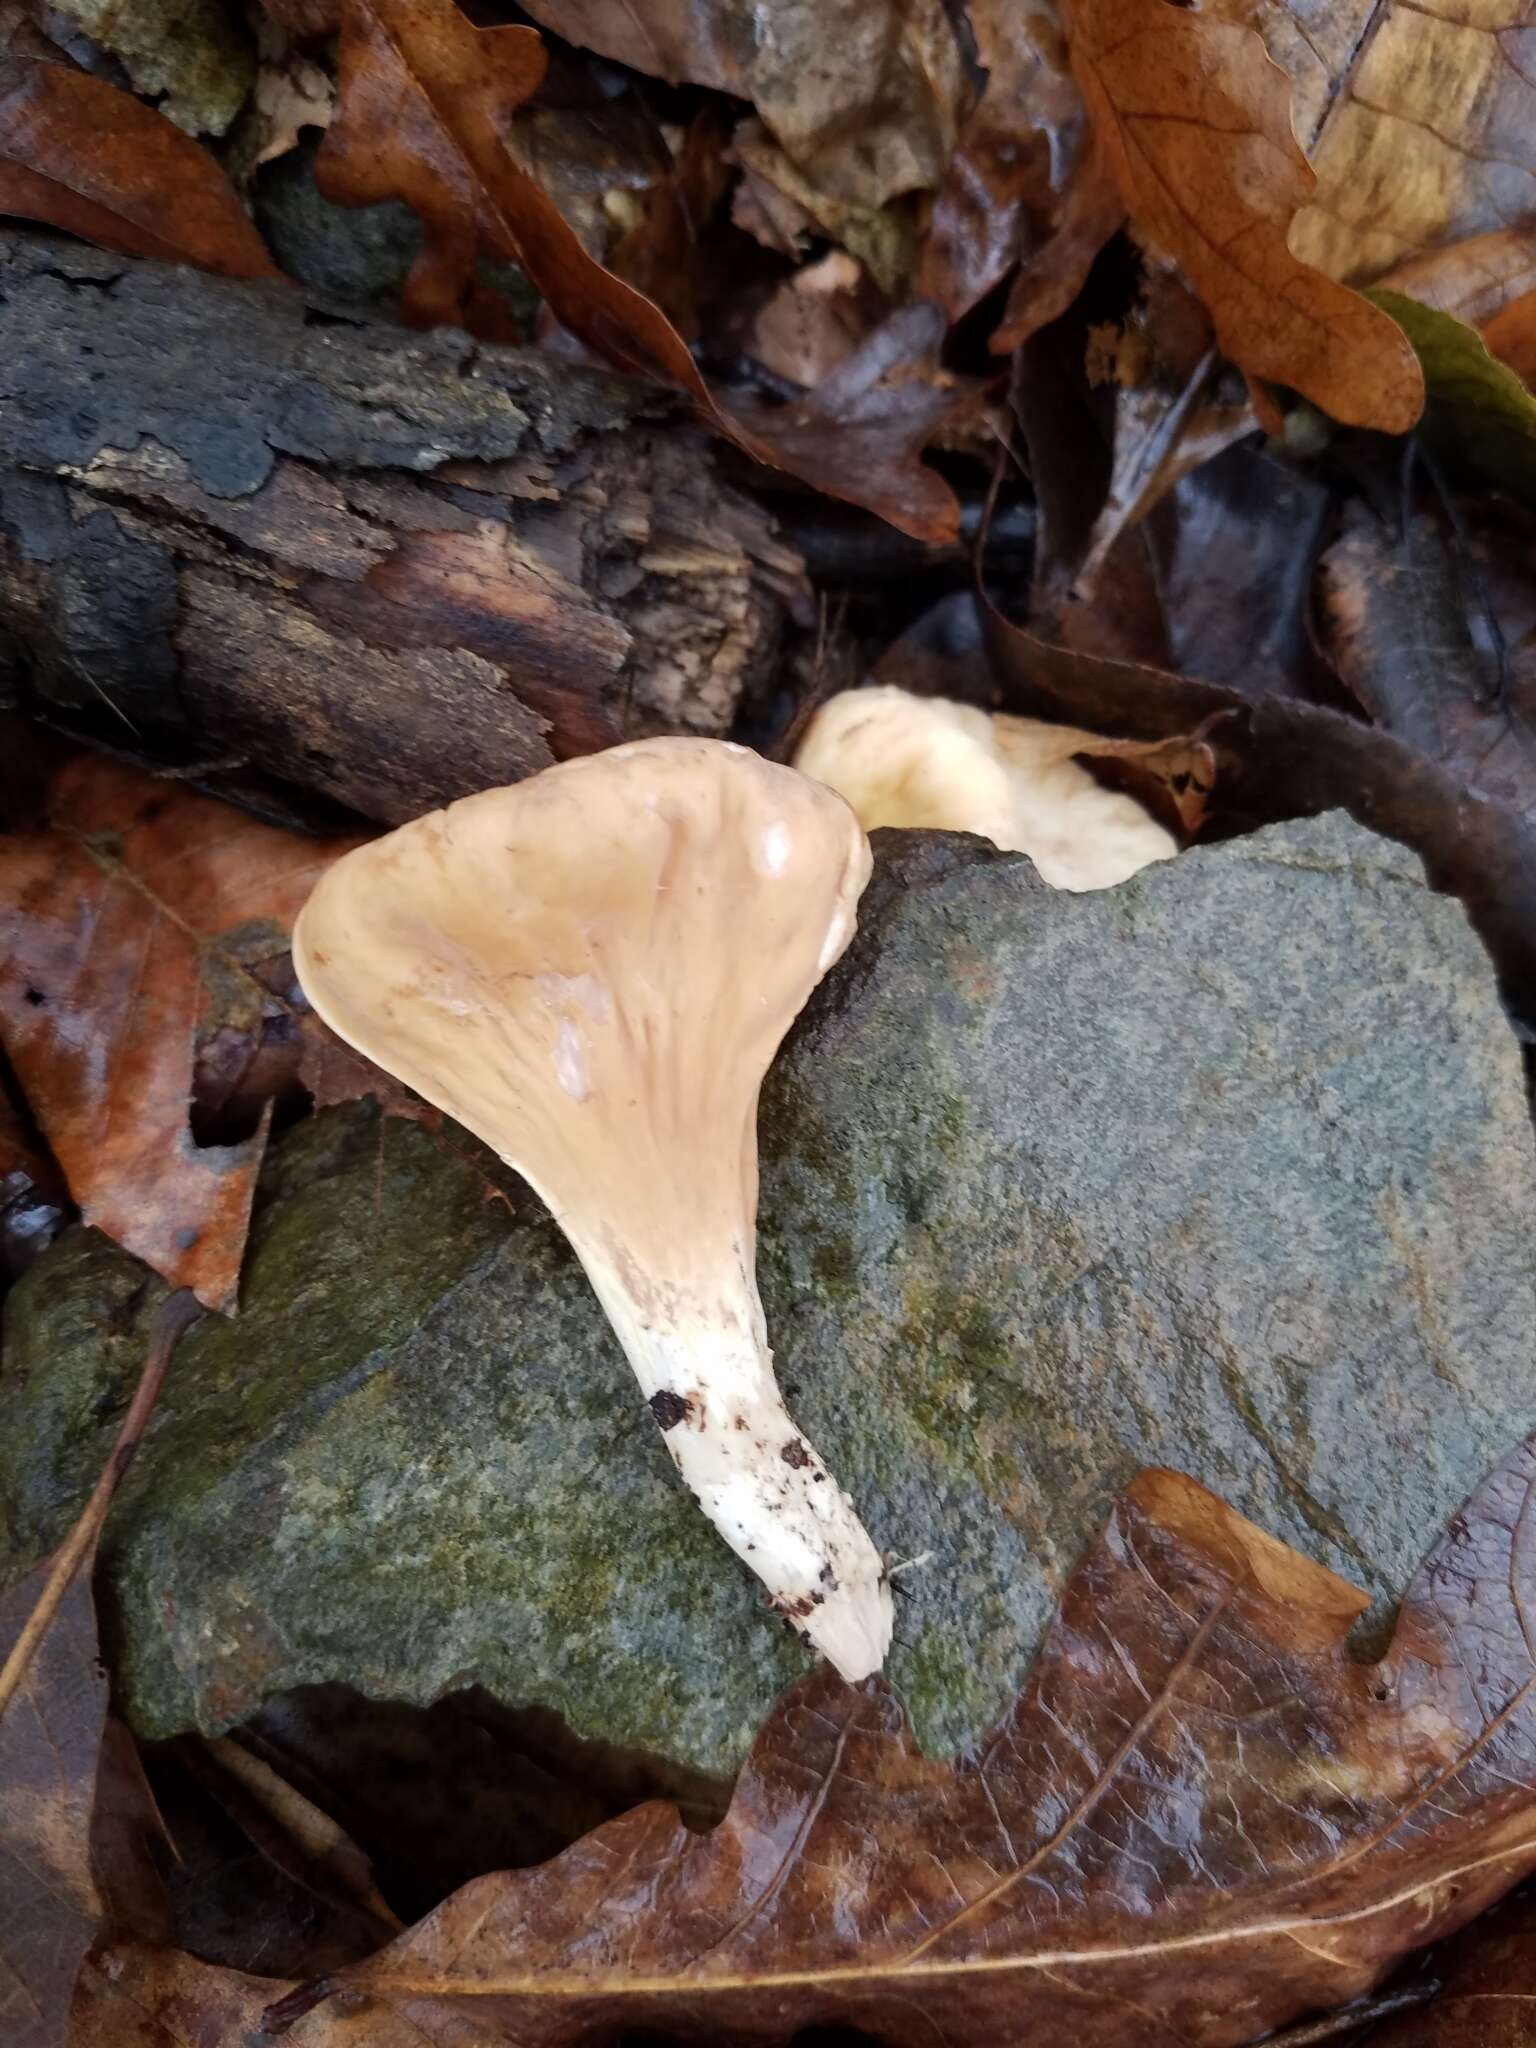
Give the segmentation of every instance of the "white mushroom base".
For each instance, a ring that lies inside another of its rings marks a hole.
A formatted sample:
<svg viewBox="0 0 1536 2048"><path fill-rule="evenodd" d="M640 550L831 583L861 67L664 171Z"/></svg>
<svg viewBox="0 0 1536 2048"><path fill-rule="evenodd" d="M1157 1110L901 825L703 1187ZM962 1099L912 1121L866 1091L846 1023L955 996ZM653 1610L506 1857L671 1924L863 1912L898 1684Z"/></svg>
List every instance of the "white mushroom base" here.
<svg viewBox="0 0 1536 2048"><path fill-rule="evenodd" d="M890 1644L892 1604L885 1565L848 1498L791 1418L778 1392L757 1303L742 1304L736 1332L726 1332L718 1308L708 1321L679 1320L672 1328L647 1326L626 1293L584 1261L679 1471L720 1535L763 1583L774 1605L846 1681L855 1682L881 1669Z"/></svg>

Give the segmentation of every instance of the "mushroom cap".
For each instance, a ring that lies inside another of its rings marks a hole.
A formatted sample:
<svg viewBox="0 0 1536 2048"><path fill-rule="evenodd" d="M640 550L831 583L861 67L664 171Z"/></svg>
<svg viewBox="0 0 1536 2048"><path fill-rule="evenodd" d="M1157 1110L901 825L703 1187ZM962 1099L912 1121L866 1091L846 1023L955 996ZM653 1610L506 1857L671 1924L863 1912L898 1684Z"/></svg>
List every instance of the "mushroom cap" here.
<svg viewBox="0 0 1536 2048"><path fill-rule="evenodd" d="M1075 757L1106 750L1099 737L1078 729L985 711L948 699L917 696L891 684L845 691L828 699L811 719L796 755L795 767L839 790L852 804L866 830L889 825L965 831L987 838L1001 849L1026 852L1050 887L1068 890L1100 889L1120 883L1150 863L1176 854L1177 842L1132 796L1103 787Z"/></svg>
<svg viewBox="0 0 1536 2048"><path fill-rule="evenodd" d="M294 958L302 986L321 1018L350 1043L476 1133L541 1192L589 1264L623 1262L630 1292L675 1289L701 1298L669 1306L707 1314L723 1256L751 1264L756 1195L756 1102L762 1078L791 1021L851 936L870 863L867 841L849 806L831 790L737 745L660 737L569 761L524 782L466 797L345 854L321 879L294 928Z"/></svg>

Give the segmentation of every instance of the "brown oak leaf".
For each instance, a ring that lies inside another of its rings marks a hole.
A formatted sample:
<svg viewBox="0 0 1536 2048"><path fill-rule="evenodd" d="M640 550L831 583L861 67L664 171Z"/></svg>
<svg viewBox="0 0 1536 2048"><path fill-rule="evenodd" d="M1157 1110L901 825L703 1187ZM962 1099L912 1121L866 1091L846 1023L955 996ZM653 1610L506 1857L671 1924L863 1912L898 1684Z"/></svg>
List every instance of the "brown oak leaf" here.
<svg viewBox="0 0 1536 2048"><path fill-rule="evenodd" d="M70 2018L66 2048L241 2048L262 2043L261 2015L274 1996L274 1980L211 1964L181 1950L122 1942L102 1945L84 1961ZM341 2001L307 2016L288 2035L289 2048L503 2048L503 2044L466 2019L452 2031L429 2036L404 2019L365 2001L353 2007Z"/></svg>
<svg viewBox="0 0 1536 2048"><path fill-rule="evenodd" d="M1407 432L1423 411L1423 380L1411 347L1393 321L1358 295L1290 255L1286 237L1292 218L1311 195L1316 182L1291 128L1291 86L1254 31L1158 0L1075 0L1071 20L1070 57L1106 158L1136 227L1181 268L1209 311L1221 348L1250 378L1292 387L1340 422L1391 432Z"/></svg>

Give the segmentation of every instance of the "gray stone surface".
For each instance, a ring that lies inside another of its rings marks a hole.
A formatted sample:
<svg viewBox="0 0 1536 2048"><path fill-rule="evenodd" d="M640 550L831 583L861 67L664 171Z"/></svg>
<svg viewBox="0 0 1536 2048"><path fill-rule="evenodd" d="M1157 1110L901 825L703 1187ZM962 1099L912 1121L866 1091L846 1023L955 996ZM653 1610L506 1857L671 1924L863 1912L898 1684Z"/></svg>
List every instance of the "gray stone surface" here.
<svg viewBox="0 0 1536 2048"><path fill-rule="evenodd" d="M1536 1308L1529 1260L1536 1185L1520 1058L1483 953L1456 904L1426 891L1413 856L1335 816L1191 853L1100 896L1052 895L1023 858L931 835L885 835L858 942L803 1019L765 1091L762 1274L771 1330L792 1406L893 1556L932 1555L904 1578L891 1671L933 1749L979 1733L1019 1681L1064 1578L1119 1487L1148 1462L1188 1470L1275 1534L1387 1598L1488 1466L1536 1425ZM240 1321L190 1336L104 1547L107 1633L125 1707L144 1732L236 1719L267 1689L331 1677L416 1700L476 1678L510 1701L557 1706L580 1732L726 1769L802 1655L685 1497L574 1263L533 1202L489 1200L468 1144L348 1110L295 1129L268 1168ZM125 1395L156 1286L99 1237L72 1232L12 1295L0 1451L0 1539L14 1571L60 1532L87 1485Z"/></svg>

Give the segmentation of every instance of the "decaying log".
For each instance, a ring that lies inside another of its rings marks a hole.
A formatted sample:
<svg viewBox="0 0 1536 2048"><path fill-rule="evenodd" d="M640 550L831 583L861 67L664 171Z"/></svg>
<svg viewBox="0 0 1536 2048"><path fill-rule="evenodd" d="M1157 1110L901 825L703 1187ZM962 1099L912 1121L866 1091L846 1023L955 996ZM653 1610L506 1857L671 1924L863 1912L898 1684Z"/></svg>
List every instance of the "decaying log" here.
<svg viewBox="0 0 1536 2048"><path fill-rule="evenodd" d="M388 822L624 736L671 730L720 734L775 658L784 607L802 588L799 562L754 503L719 480L708 443L663 393L538 352L481 346L455 330L423 336L310 302L289 286L233 283L15 230L0 239L0 691L13 706L152 762L251 768Z"/></svg>

